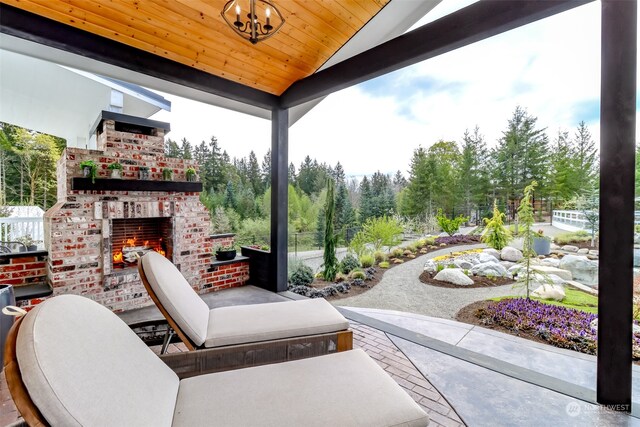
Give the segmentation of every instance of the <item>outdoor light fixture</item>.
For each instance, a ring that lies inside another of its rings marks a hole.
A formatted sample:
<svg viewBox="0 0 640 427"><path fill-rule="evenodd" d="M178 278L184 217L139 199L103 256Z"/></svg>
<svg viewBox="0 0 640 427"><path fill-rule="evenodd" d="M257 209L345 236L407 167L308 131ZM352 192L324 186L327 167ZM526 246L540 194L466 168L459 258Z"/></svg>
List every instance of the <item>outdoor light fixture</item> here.
<svg viewBox="0 0 640 427"><path fill-rule="evenodd" d="M242 37L248 40L253 44L266 39L277 33L284 24L284 18L280 12L273 3L265 0L230 0L225 5L221 14L226 23L237 33ZM243 11L247 11L246 22L242 22L243 16Z"/></svg>

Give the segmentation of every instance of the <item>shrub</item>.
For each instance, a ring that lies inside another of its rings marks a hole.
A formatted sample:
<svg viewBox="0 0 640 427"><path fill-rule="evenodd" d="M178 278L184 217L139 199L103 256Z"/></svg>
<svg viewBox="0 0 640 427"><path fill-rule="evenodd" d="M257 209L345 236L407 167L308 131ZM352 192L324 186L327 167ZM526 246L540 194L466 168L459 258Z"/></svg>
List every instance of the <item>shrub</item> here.
<svg viewBox="0 0 640 427"><path fill-rule="evenodd" d="M339 265L339 269L342 273L347 274L351 272L353 270L360 267L360 263L357 258L350 254L347 254L342 260Z"/></svg>
<svg viewBox="0 0 640 427"><path fill-rule="evenodd" d="M340 272L337 272L335 276L334 282L339 283L347 280L348 279L348 275Z"/></svg>
<svg viewBox="0 0 640 427"><path fill-rule="evenodd" d="M314 275L312 269L308 266L302 263L303 262L294 263L294 264L289 277L290 286L294 287L303 286L307 286L312 283L314 279Z"/></svg>
<svg viewBox="0 0 640 427"><path fill-rule="evenodd" d="M360 269L356 269L352 271L349 276L351 280L358 279L365 280L367 276L366 277L366 273L362 270Z"/></svg>
<svg viewBox="0 0 640 427"><path fill-rule="evenodd" d="M387 258L387 256L384 252L380 251L376 251L373 255L376 263L379 263L385 261Z"/></svg>
<svg viewBox="0 0 640 427"><path fill-rule="evenodd" d="M405 256L413 255L413 252L412 251L407 249L408 250L403 251L402 255Z"/></svg>
<svg viewBox="0 0 640 427"><path fill-rule="evenodd" d="M436 218L441 229L450 236L456 233L459 229L461 225L469 220L469 218L462 215L452 219L448 219L443 213L442 209L439 209Z"/></svg>
<svg viewBox="0 0 640 427"><path fill-rule="evenodd" d="M512 331L524 331L539 337L557 347L573 349L588 354L595 354L596 348L597 332L591 328L591 322L596 319L597 315L565 307L547 304L534 300L522 298L506 299L491 304L485 309L481 309L476 312L476 316L486 325L498 324Z"/></svg>
<svg viewBox="0 0 640 427"><path fill-rule="evenodd" d="M388 261L383 261L378 264L379 267L385 269L389 268L390 265Z"/></svg>
<svg viewBox="0 0 640 427"><path fill-rule="evenodd" d="M363 226L361 231L359 231L351 242L350 247L356 254L360 255L365 244L373 244L374 250L378 251L385 247L389 247L397 245L401 240L402 228L396 219L385 216L383 217L368 219Z"/></svg>
<svg viewBox="0 0 640 427"><path fill-rule="evenodd" d="M414 242L406 246L406 249L414 253L418 252L418 249L422 246L417 243L419 242Z"/></svg>
<svg viewBox="0 0 640 427"><path fill-rule="evenodd" d="M459 235L458 236L454 236L438 237L435 243L441 246L463 244L470 244L479 243L480 241L479 236Z"/></svg>
<svg viewBox="0 0 640 427"><path fill-rule="evenodd" d="M426 243L426 245L430 245L430 246L435 244L437 236L429 236L424 239Z"/></svg>
<svg viewBox="0 0 640 427"><path fill-rule="evenodd" d="M376 260L372 254L365 254L360 257L360 263L363 268L367 268L373 266L376 261Z"/></svg>
<svg viewBox="0 0 640 427"><path fill-rule="evenodd" d="M437 264L436 267L436 272L438 273L446 268L445 267L443 264Z"/></svg>
<svg viewBox="0 0 640 427"><path fill-rule="evenodd" d="M484 243L497 250L500 250L507 245L511 237L510 232L504 227L503 223L505 216L505 214L499 211L496 200L494 200L493 215L491 219L483 219L486 225L481 238Z"/></svg>
<svg viewBox="0 0 640 427"><path fill-rule="evenodd" d="M404 252L402 248L396 248L391 251L391 256L396 257L400 257L402 256Z"/></svg>
<svg viewBox="0 0 640 427"><path fill-rule="evenodd" d="M573 243L589 242L592 239L587 231L580 230L580 231L565 233L560 234L554 237L554 242L559 245L565 245Z"/></svg>
<svg viewBox="0 0 640 427"><path fill-rule="evenodd" d="M416 243L416 246L419 248L421 248L428 245L427 240L426 238L421 238L423 239L419 239Z"/></svg>

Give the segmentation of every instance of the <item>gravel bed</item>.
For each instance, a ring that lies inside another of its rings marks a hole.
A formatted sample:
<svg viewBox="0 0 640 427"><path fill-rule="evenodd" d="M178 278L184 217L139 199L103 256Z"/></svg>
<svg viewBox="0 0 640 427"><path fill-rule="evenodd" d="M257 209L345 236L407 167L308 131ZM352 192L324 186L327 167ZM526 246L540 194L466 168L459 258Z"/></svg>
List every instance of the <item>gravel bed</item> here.
<svg viewBox="0 0 640 427"><path fill-rule="evenodd" d="M472 249L487 247L483 244L475 244L455 247L432 252L416 259L405 263L387 271L381 281L372 289L360 295L346 298L332 302L334 305L395 310L454 320L456 314L462 307L477 301L500 296L516 295L520 293L519 289L509 285L488 288L454 289L432 286L422 283L419 279L426 260L440 255Z"/></svg>

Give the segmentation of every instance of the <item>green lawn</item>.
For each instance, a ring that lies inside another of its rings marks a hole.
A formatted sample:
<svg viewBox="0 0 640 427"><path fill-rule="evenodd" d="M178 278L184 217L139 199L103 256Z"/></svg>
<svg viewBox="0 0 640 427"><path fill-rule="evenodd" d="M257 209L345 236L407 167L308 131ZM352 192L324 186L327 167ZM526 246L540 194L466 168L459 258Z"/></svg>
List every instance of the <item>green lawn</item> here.
<svg viewBox="0 0 640 427"><path fill-rule="evenodd" d="M567 287L565 290L566 298L562 301L545 300L538 298L531 298L546 304L556 305L583 311L585 312L597 314L598 297L597 297L579 290ZM491 298L490 301L498 301L510 298L518 298L514 296L507 296L505 297Z"/></svg>

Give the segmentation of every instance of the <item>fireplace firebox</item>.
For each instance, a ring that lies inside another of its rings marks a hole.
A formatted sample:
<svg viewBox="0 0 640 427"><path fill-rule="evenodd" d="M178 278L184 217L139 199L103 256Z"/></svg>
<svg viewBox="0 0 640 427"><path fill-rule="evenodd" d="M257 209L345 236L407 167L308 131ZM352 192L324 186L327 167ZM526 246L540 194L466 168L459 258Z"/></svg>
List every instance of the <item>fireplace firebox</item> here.
<svg viewBox="0 0 640 427"><path fill-rule="evenodd" d="M172 260L173 234L173 230L171 218L128 218L126 219L113 219L111 225L111 252L112 266L114 270L136 267L138 256L141 256L150 251L155 251Z"/></svg>

